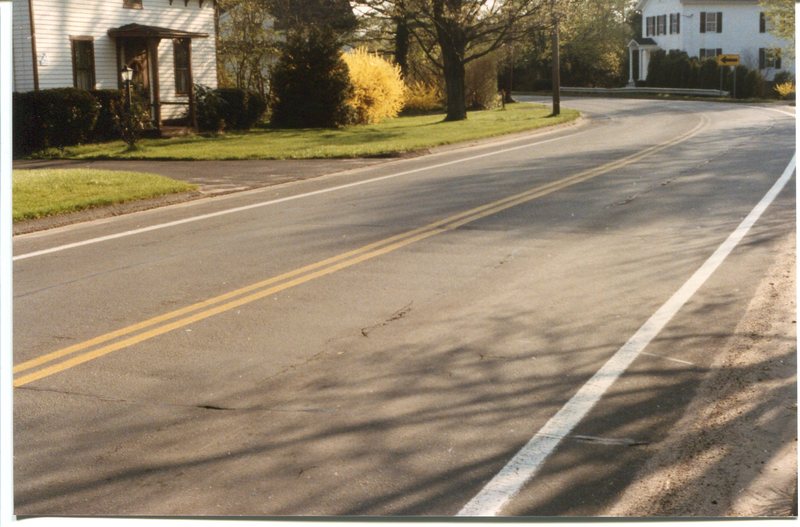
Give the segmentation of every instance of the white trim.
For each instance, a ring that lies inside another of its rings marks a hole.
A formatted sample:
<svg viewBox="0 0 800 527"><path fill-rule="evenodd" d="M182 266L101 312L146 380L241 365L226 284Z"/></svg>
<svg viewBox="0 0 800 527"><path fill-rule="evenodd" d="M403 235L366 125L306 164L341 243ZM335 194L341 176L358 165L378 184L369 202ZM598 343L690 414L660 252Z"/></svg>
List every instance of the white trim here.
<svg viewBox="0 0 800 527"><path fill-rule="evenodd" d="M13 387L12 316L13 312L12 249L12 201L11 197L12 181L12 110L11 85L10 81L13 77L12 2L0 0L0 525L9 525L14 522L13 465Z"/></svg>

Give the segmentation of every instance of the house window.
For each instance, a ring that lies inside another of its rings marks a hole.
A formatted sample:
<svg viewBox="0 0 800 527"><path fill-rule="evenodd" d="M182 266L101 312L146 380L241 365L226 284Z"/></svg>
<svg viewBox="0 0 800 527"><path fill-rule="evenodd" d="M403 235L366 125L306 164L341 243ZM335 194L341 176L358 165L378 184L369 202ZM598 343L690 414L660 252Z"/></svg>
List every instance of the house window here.
<svg viewBox="0 0 800 527"><path fill-rule="evenodd" d="M173 39L174 58L176 95L187 95L191 87L190 68L190 49L191 39Z"/></svg>
<svg viewBox="0 0 800 527"><path fill-rule="evenodd" d="M647 37L651 36L655 34L655 17L647 17L646 20L646 35Z"/></svg>
<svg viewBox="0 0 800 527"><path fill-rule="evenodd" d="M759 12L759 33L765 33L773 31L773 24L771 19L767 16L765 12Z"/></svg>
<svg viewBox="0 0 800 527"><path fill-rule="evenodd" d="M87 90L93 90L95 86L94 44L92 37L73 37L71 40L72 62L73 68L73 84L75 88Z"/></svg>
<svg viewBox="0 0 800 527"><path fill-rule="evenodd" d="M700 12L700 33L722 33L722 12Z"/></svg>
<svg viewBox="0 0 800 527"><path fill-rule="evenodd" d="M666 15L662 15L657 17L657 34L659 35L666 34Z"/></svg>
<svg viewBox="0 0 800 527"><path fill-rule="evenodd" d="M759 69L764 69L768 68L781 69L782 66L781 61L781 53L780 49L760 48L759 51Z"/></svg>
<svg viewBox="0 0 800 527"><path fill-rule="evenodd" d="M679 12L674 14L670 14L670 28L669 30L670 34L680 34L680 16Z"/></svg>
<svg viewBox="0 0 800 527"><path fill-rule="evenodd" d="M143 8L142 4L142 0L123 0L123 7L126 8L137 9L141 9Z"/></svg>
<svg viewBox="0 0 800 527"><path fill-rule="evenodd" d="M699 58L701 62L708 59L716 59L717 56L722 54L722 48L701 48L699 54Z"/></svg>

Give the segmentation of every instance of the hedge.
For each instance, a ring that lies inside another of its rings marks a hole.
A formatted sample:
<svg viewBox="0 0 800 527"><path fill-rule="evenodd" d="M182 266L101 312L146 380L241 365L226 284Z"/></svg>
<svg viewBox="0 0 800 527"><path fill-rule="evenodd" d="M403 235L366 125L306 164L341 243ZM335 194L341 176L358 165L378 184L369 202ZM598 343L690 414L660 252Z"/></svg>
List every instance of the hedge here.
<svg viewBox="0 0 800 527"><path fill-rule="evenodd" d="M263 116L267 107L266 100L259 93L238 88L225 88L213 89L199 85L195 85L198 117L198 126L201 131L217 132L225 129L246 130L252 128Z"/></svg>
<svg viewBox="0 0 800 527"><path fill-rule="evenodd" d="M21 117L15 120L16 128L14 149L15 153L26 153L44 148L53 147L61 148L83 142L90 139L100 112L99 102L87 91L74 88L57 88L19 94L14 97L15 113Z"/></svg>
<svg viewBox="0 0 800 527"><path fill-rule="evenodd" d="M733 93L735 74L736 98L762 97L765 93L765 81L758 70L752 70L743 65L736 66L734 74L726 66L721 71L715 59L709 59L702 61L695 57L689 57L687 53L673 50L668 53L660 50L652 54L649 64L646 85L655 87L668 88L685 88L722 89Z"/></svg>

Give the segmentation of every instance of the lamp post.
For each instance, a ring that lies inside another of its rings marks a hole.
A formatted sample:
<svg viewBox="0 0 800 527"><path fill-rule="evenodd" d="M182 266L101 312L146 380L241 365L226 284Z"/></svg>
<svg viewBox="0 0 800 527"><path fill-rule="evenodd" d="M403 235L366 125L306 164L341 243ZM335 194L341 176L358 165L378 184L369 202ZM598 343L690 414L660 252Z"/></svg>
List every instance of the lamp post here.
<svg viewBox="0 0 800 527"><path fill-rule="evenodd" d="M126 91L126 98L127 110L130 111L132 106L131 85L132 80L134 71L129 66L125 65L120 72L122 81L123 81Z"/></svg>

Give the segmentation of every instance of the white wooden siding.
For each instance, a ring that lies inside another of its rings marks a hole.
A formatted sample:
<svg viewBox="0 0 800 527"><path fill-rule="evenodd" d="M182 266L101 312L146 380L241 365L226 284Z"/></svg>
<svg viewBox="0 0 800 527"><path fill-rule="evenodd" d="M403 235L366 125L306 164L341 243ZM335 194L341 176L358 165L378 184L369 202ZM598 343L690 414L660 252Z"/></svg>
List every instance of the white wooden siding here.
<svg viewBox="0 0 800 527"><path fill-rule="evenodd" d="M28 0L14 0L12 4L13 46L13 71L14 78L13 87L14 91L29 91L34 89L31 37L29 17Z"/></svg>
<svg viewBox="0 0 800 527"><path fill-rule="evenodd" d="M217 86L214 38L214 16L213 1L206 0L201 9L197 0L190 0L188 7L183 0L174 0L171 6L169 0L143 0L143 9L125 9L122 0L33 0L37 51L40 58L39 71L40 89L73 86L73 78L70 36L92 36L94 40L96 87L100 89L114 89L118 87L115 41L106 33L110 29L133 23L209 34L207 38L192 40L192 65L195 82L213 87ZM160 91L163 98L172 100L175 91L174 82L172 41L167 39L161 41L159 48ZM33 89L32 72L26 73L24 63L31 64L29 41L26 56L22 40L24 35L17 36L15 27L15 37L21 42L15 49L15 63L20 62L19 68L15 68L15 83L21 91ZM27 0L14 0L15 25L19 19L20 29L27 23Z"/></svg>
<svg viewBox="0 0 800 527"><path fill-rule="evenodd" d="M787 48L789 44L769 33L759 33L759 14L763 9L756 0L745 1L705 0L643 0L639 5L643 19L643 37L646 32L646 17L661 15L677 12L681 12L680 35L656 35L651 37L662 50L681 49L694 58L698 56L701 48L722 49L724 54L739 54L741 63L752 69L758 69L759 48ZM723 27L721 33L712 32L700 33L700 12L723 12ZM794 72L794 62L784 54L782 69ZM777 71L772 67L761 71L767 80L772 80Z"/></svg>

